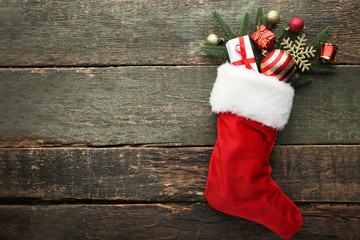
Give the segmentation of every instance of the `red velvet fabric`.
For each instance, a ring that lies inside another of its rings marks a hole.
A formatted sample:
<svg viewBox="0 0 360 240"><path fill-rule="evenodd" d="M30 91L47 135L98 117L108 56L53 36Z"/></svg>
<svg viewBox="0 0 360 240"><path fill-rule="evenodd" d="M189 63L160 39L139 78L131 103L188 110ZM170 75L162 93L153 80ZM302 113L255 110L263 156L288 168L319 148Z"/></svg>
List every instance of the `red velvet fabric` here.
<svg viewBox="0 0 360 240"><path fill-rule="evenodd" d="M294 203L281 192L276 184L270 176L271 170L269 163L269 159L277 134L277 130L264 125L258 122L254 121L229 113L219 113L217 123L218 137L211 158L205 194L207 200L210 206L219 211L236 216L244 218L262 224L284 238L288 239L301 229L302 223L302 218L298 209Z"/></svg>

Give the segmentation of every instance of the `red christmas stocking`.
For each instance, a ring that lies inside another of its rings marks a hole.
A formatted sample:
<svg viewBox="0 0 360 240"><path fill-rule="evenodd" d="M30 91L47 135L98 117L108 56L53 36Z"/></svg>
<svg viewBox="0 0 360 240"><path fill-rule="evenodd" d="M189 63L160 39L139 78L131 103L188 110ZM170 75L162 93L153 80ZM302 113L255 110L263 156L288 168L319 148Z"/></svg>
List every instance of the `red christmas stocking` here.
<svg viewBox="0 0 360 240"><path fill-rule="evenodd" d="M281 192L276 184L270 176L271 170L269 163L269 157L277 135L278 130L282 129L288 121L292 105L294 90L289 84L279 81L273 77L269 77L253 71L226 63L219 67L218 75L211 94L210 101L213 112L219 113L217 124L218 137L211 158L205 196L210 206L219 211L253 221L262 224L284 238L288 239L301 229L302 223L302 217L297 207L286 195Z"/></svg>

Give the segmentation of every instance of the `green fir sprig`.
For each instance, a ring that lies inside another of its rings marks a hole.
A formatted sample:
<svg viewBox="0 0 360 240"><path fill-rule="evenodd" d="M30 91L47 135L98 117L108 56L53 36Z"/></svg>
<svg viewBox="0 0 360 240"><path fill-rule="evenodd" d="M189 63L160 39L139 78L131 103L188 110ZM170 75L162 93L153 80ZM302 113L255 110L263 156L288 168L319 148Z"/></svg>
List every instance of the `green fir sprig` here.
<svg viewBox="0 0 360 240"><path fill-rule="evenodd" d="M315 37L309 45L311 47L312 45L315 50L321 46L321 43L325 42L327 38L328 38L331 33L333 29L334 28L330 25L329 25Z"/></svg>
<svg viewBox="0 0 360 240"><path fill-rule="evenodd" d="M264 8L260 7L257 9L256 16L256 22L255 20L256 26L257 26L261 27L259 26L264 25L264 16L263 9Z"/></svg>
<svg viewBox="0 0 360 240"><path fill-rule="evenodd" d="M256 64L258 68L259 70L260 68L260 67L263 55L262 54L261 50L256 46L254 45L256 44L251 43L252 48L254 55L254 59L255 57Z"/></svg>
<svg viewBox="0 0 360 240"><path fill-rule="evenodd" d="M230 61L229 58L227 51L225 46L212 46L204 45L200 47L200 50L209 55L220 58L222 61L223 62Z"/></svg>
<svg viewBox="0 0 360 240"><path fill-rule="evenodd" d="M297 71L291 78L289 82L295 88L303 86L311 82L312 81L311 74L320 74L333 73L337 70L334 66L314 61L312 64L309 71L305 74L300 73ZM230 61L229 58L226 47L222 45L216 46L202 45L199 50L211 56L219 58L224 62ZM225 42L237 37L230 27L223 19L217 11L212 11L213 17L220 30ZM286 23L281 26L280 25L275 33L276 38L276 42L272 48L267 51L281 48L281 43L284 38L290 37L290 41L294 41L298 35L288 30L288 23ZM315 37L309 45L309 47L313 46L314 50L320 48L321 43L325 42L332 31L332 26L328 26ZM245 13L240 24L239 36L250 35L251 31L250 26L250 16L248 12ZM256 12L255 25L254 27L260 26L265 24L263 8L259 7ZM256 62L260 70L260 65L262 58L261 50L252 42L251 42Z"/></svg>
<svg viewBox="0 0 360 240"><path fill-rule="evenodd" d="M309 68L310 68L309 73L322 74L327 74L336 72L336 70L335 66L327 64L325 64L318 62L313 62Z"/></svg>
<svg viewBox="0 0 360 240"><path fill-rule="evenodd" d="M279 49L280 47L280 43L281 45L282 40L286 34L286 31L287 25L281 25L275 33L276 39L275 37L276 41L276 42L272 48L273 49Z"/></svg>
<svg viewBox="0 0 360 240"><path fill-rule="evenodd" d="M213 17L219 28L222 33L225 40L229 40L237 37L236 35L226 23L220 15L215 9L212 13L213 15Z"/></svg>
<svg viewBox="0 0 360 240"><path fill-rule="evenodd" d="M293 31L288 30L286 31L285 32L285 33L283 37L283 38L287 39L285 38L290 38L290 41L294 42L296 41L298 36L300 36L296 33L291 32ZM281 40L280 45L282 41L283 40Z"/></svg>
<svg viewBox="0 0 360 240"><path fill-rule="evenodd" d="M295 88L297 88L305 85L310 83L312 80L311 76L307 75L303 76L301 76L297 73L296 73L291 77L290 82L291 86Z"/></svg>
<svg viewBox="0 0 360 240"><path fill-rule="evenodd" d="M250 16L248 12L247 11L244 15L243 20L242 20L239 32L239 36L249 35L250 33Z"/></svg>

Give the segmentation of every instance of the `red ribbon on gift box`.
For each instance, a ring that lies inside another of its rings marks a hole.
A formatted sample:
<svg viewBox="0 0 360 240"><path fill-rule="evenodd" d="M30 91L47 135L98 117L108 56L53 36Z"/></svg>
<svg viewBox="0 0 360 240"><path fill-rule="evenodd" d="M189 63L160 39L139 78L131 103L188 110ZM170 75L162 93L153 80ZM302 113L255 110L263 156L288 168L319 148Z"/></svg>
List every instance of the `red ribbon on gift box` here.
<svg viewBox="0 0 360 240"><path fill-rule="evenodd" d="M235 50L242 55L242 59L234 62L232 64L236 66L245 65L246 68L252 70L254 70L250 63L254 63L256 62L255 58L247 58L246 54L245 45L244 39L243 36L239 36L241 37L238 37L239 41L239 44L236 45Z"/></svg>

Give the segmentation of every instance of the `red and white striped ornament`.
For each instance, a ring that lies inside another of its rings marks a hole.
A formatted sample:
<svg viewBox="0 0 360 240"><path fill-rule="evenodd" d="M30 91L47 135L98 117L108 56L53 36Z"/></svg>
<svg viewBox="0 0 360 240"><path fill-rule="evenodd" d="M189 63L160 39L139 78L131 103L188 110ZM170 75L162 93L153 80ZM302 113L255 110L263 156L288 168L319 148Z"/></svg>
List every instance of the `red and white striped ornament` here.
<svg viewBox="0 0 360 240"><path fill-rule="evenodd" d="M296 68L296 64L292 57L290 53L286 51L278 49L272 51L262 60L261 65L261 73L267 76L272 76L276 77L279 81L288 81L290 78L295 72Z"/></svg>

